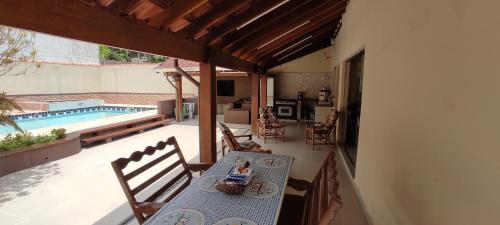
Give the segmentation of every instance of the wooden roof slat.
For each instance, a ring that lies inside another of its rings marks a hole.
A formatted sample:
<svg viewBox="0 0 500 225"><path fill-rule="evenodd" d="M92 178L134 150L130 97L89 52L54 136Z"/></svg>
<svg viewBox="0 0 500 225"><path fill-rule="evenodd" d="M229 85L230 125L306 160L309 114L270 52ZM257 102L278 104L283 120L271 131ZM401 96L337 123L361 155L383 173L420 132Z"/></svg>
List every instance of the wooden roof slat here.
<svg viewBox="0 0 500 225"><path fill-rule="evenodd" d="M256 29L252 31L251 35L246 35L246 37L240 39L234 42L229 46L222 49L230 54L235 53L235 55L240 55L242 49L249 45L259 41L272 40L267 38L271 34L281 35L283 33L308 20L309 18L325 9L325 7L329 6L331 2L336 0L313 0L313 1L293 11L289 11L285 12L283 16L269 23L264 23ZM310 12L314 11L314 13Z"/></svg>
<svg viewBox="0 0 500 225"><path fill-rule="evenodd" d="M251 4L249 9L245 10L244 12L237 15L232 15L227 18L226 22L218 26L210 28L207 34L202 37L195 37L196 41L201 38L200 43L210 43L215 39L228 33L229 32L234 30L246 22L256 17L275 6L279 4L282 0L263 0L256 3Z"/></svg>
<svg viewBox="0 0 500 225"><path fill-rule="evenodd" d="M203 15L193 21L187 26L182 29L178 32L180 36L189 38L194 39L192 36L197 33L208 28L220 20L225 18L230 15L236 12L254 1L250 0L240 0L236 1L232 0L227 1Z"/></svg>
<svg viewBox="0 0 500 225"><path fill-rule="evenodd" d="M243 55L249 51L253 50L271 42L274 41L281 36L294 29L302 29L305 27L310 26L317 21L330 20L334 20L333 15L346 0L328 0L311 8L304 13L298 16L291 14L280 20L268 25L262 30L254 35L255 37L242 40L245 44L245 45L238 48L238 46L231 46L232 48L229 52L238 57ZM299 26L305 24L302 28L296 28ZM310 23L304 24L308 21ZM290 36L290 33L286 34Z"/></svg>
<svg viewBox="0 0 500 225"><path fill-rule="evenodd" d="M278 38L274 41L260 48L257 46L248 46L249 50L243 54L240 58L247 61L254 61L259 58L271 51L278 48L291 42L298 37L301 37L308 33L317 31L326 26L330 26L332 27L331 31L337 25L336 21L338 21L345 9L341 8L336 11L332 13L328 12L326 16L321 18L287 34ZM332 31L332 37L333 33Z"/></svg>
<svg viewBox="0 0 500 225"><path fill-rule="evenodd" d="M129 14L128 10L134 5L143 0L114 0L106 7L112 12L114 12L120 15L124 16Z"/></svg>
<svg viewBox="0 0 500 225"><path fill-rule="evenodd" d="M262 29L262 27L266 25L276 21L289 14L295 12L305 6L312 2L317 3L325 0L290 0L290 1L281 6L269 13L263 16L244 27L242 29L236 30L230 33L209 43L216 49L221 49L225 48L230 45L237 44L241 40L248 37L253 35L256 32Z"/></svg>
<svg viewBox="0 0 500 225"><path fill-rule="evenodd" d="M181 19L188 14L193 10L204 4L208 2L208 0L176 0L172 6L166 9L159 14L153 17L149 18L148 25L159 28L163 29L167 29L177 20Z"/></svg>
<svg viewBox="0 0 500 225"><path fill-rule="evenodd" d="M292 54L285 57L280 60L276 59L272 61L268 62L263 67L267 70L277 66L294 60L312 53L325 48L331 46L331 42L330 38L327 38L327 39L317 42L314 43L305 48L302 49Z"/></svg>
<svg viewBox="0 0 500 225"><path fill-rule="evenodd" d="M150 53L201 62L211 61L222 67L229 68L246 72L254 73L259 69L256 65L236 58L228 54L210 49L203 45L181 38L170 33L154 29L129 18L117 16L100 6L92 6L80 0L67 0L63 1L47 0L2 0L0 4L0 24L74 39Z"/></svg>
<svg viewBox="0 0 500 225"><path fill-rule="evenodd" d="M268 61L270 61L274 58L281 57L292 52L309 43L314 43L318 41L321 41L331 36L336 28L336 24L338 24L338 20L333 23L331 23L324 26L311 32L304 34L304 35L285 42L281 42L280 45L277 45L273 48L266 52L261 52L258 55L254 56L255 60L258 64L262 64Z"/></svg>

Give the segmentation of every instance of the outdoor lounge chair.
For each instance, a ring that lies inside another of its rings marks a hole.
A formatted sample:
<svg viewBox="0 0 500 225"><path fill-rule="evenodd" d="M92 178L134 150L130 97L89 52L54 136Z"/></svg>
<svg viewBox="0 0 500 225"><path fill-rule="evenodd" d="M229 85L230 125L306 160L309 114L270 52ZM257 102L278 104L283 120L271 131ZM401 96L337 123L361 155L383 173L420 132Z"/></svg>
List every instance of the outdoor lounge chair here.
<svg viewBox="0 0 500 225"><path fill-rule="evenodd" d="M140 224L142 224L168 202L172 199L191 183L193 176L191 171L204 171L214 164L187 164L177 143L175 137L169 137L166 142L161 141L155 146L148 146L142 151L137 151L133 153L127 158L119 158L111 163L114 170L135 216ZM159 156L139 167L125 174L124 169L132 162L138 162L147 155L151 156L157 152L164 150L167 147L172 147L164 154ZM160 169L153 177L148 174L147 179L133 188L129 183L132 179L145 172L155 171L155 169ZM160 168L151 169L160 162L168 163L168 166L158 165ZM137 199L139 194L141 200ZM165 185L157 185L160 183Z"/></svg>
<svg viewBox="0 0 500 225"><path fill-rule="evenodd" d="M283 121L278 120L272 110L272 107L268 107L267 112L267 118L259 118L257 122L257 135L259 139L263 137L264 143L266 143L266 139L275 138L282 139L282 142L284 142L285 136L285 122Z"/></svg>
<svg viewBox="0 0 500 225"><path fill-rule="evenodd" d="M306 144L311 143L314 151L314 145L323 144L331 144L331 135L335 136L336 130L336 122L339 115L338 111L332 109L326 118L325 122L315 122L311 124L306 124L305 133L305 140Z"/></svg>
<svg viewBox="0 0 500 225"><path fill-rule="evenodd" d="M229 147L230 152L231 151L250 151L267 153L272 154L271 150L268 150L262 149L260 145L252 141L252 136L251 134L247 135L241 135L235 136L232 132L224 123L220 122L218 122L219 127L223 135L222 140L222 153L223 157L225 154L225 150L226 146ZM243 142L238 142L237 139L237 138L246 137L249 139Z"/></svg>

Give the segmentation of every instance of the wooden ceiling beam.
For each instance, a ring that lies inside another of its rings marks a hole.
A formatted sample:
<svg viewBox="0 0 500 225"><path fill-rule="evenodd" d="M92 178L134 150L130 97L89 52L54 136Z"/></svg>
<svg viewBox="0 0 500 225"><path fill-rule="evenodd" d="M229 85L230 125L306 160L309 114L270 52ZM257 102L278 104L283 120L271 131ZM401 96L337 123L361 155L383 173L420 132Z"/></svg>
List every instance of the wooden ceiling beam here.
<svg viewBox="0 0 500 225"><path fill-rule="evenodd" d="M333 36L333 33L336 28L335 24L339 23L337 20L335 23L331 23L304 35L289 41L285 43L281 43L274 48L270 51L264 53L264 52L256 56L254 60L259 64L261 64L265 62L270 61L274 58L282 57L310 43L313 43L324 40Z"/></svg>
<svg viewBox="0 0 500 225"><path fill-rule="evenodd" d="M236 1L234 0L230 0L223 3L217 6L207 13L197 18L188 25L177 32L181 37L185 37L189 39L193 39L195 34L207 29L207 28L224 19L228 16L240 10L245 7L253 1L251 0L240 0Z"/></svg>
<svg viewBox="0 0 500 225"><path fill-rule="evenodd" d="M277 59L267 62L264 64L264 68L267 70L272 68L289 62L302 57L308 55L317 51L328 47L331 46L331 42L330 38L328 38L324 40L319 42L314 43L289 55L285 56L284 57L284 58Z"/></svg>
<svg viewBox="0 0 500 225"><path fill-rule="evenodd" d="M202 5L208 2L208 0L176 0L172 6L164 10L159 14L148 19L148 25L166 30L177 20L181 19L192 11Z"/></svg>
<svg viewBox="0 0 500 225"><path fill-rule="evenodd" d="M79 0L67 0L63 1L55 0L1 0L0 5L0 24L13 27L74 39L144 52L200 62L210 61L220 66L236 70L253 73L264 70L254 64L243 61L225 53L208 49L203 45L178 37L170 33L160 31L124 17L117 16L100 6L94 6Z"/></svg>
<svg viewBox="0 0 500 225"><path fill-rule="evenodd" d="M253 31L251 35L247 35L243 38L240 38L232 43L228 46L222 49L225 51L232 54L233 52L236 55L240 54L240 50L244 49L245 47L258 41L272 40L267 38L269 35L274 34L280 35L285 32L300 24L305 22L306 20L314 15L323 11L326 7L330 6L331 2L337 0L314 0L308 4L296 9L292 11L285 12L285 15L280 18L269 23L260 24L259 28Z"/></svg>
<svg viewBox="0 0 500 225"><path fill-rule="evenodd" d="M196 40L202 43L211 43L214 39L219 38L224 35L230 32L236 30L240 26L263 13L268 10L277 5L284 0L261 0L261 1L251 4L250 8L249 8L242 13L240 13L237 15L232 15L227 18L226 22L218 26L209 28L208 33L202 36L203 37L195 36Z"/></svg>
<svg viewBox="0 0 500 225"><path fill-rule="evenodd" d="M222 37L220 37L209 43L212 47L220 50L236 43L243 39L253 35L256 32L261 30L263 26L274 22L282 18L290 13L296 13L302 8L306 6L310 3L318 3L326 0L290 0L290 1L281 6L269 13L263 16L242 28L243 29L236 30Z"/></svg>
<svg viewBox="0 0 500 225"><path fill-rule="evenodd" d="M257 33L254 38L244 40L244 45L240 45L240 48L236 49L236 46L231 46L233 47L229 53L233 53L237 57L243 56L250 51L260 48L281 38L284 36L308 27L315 27L321 25L322 23L332 21L341 15L345 9L346 0L330 0L318 5L317 5L300 15L290 15L280 20L273 24L268 25L265 29Z"/></svg>
<svg viewBox="0 0 500 225"><path fill-rule="evenodd" d="M254 46L254 48L245 53L240 56L241 59L248 61L253 61L264 56L270 52L280 48L283 46L293 42L293 40L306 35L307 34L315 36L321 35L329 30L331 31L330 36L333 36L334 30L340 19L344 9L340 9L333 14L328 14L326 18L312 22L303 27L278 38L274 41L260 48Z"/></svg>

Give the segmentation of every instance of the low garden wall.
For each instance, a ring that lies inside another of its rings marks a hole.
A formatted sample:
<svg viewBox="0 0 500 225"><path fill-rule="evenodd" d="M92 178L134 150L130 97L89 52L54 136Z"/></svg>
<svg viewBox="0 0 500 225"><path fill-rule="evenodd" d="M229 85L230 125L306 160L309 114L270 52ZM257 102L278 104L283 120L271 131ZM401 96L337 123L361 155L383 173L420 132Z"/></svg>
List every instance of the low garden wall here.
<svg viewBox="0 0 500 225"><path fill-rule="evenodd" d="M80 153L81 150L79 134L68 134L65 139L58 140L43 144L35 145L6 152L0 152L0 177L5 175L11 173L29 168L46 163Z"/></svg>

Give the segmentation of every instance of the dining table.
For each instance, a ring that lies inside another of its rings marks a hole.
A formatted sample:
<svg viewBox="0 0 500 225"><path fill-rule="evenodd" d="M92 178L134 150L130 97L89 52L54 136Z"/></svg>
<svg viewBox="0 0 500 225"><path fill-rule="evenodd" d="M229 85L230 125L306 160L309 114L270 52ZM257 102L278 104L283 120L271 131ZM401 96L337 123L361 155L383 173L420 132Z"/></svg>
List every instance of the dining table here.
<svg viewBox="0 0 500 225"><path fill-rule="evenodd" d="M144 225L260 225L276 225L278 220L293 159L292 156L252 152L232 151L212 166L175 197L144 223ZM234 166L241 166L250 161L250 166L255 172L249 184L245 186L244 190L241 194L233 195L221 192L216 189L216 184L224 179L228 173Z"/></svg>

